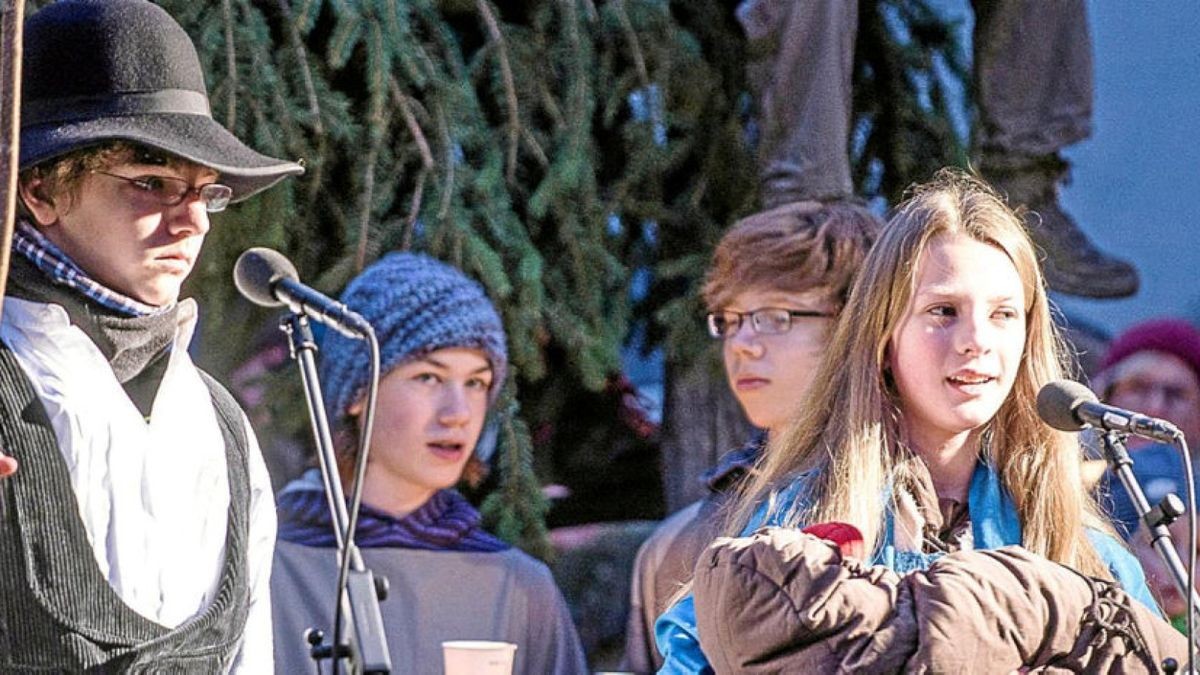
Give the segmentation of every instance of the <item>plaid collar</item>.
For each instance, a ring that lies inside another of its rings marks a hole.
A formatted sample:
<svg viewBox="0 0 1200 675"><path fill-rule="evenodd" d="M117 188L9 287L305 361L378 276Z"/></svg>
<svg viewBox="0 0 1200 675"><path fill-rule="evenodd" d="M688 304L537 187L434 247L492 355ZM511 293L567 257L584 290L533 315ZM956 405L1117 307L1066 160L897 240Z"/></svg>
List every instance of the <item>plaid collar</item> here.
<svg viewBox="0 0 1200 675"><path fill-rule="evenodd" d="M23 255L54 282L71 288L104 307L128 316L146 316L158 314L170 309L174 303L162 307L145 304L106 287L93 280L72 260L26 220L18 220L14 229L13 248Z"/></svg>

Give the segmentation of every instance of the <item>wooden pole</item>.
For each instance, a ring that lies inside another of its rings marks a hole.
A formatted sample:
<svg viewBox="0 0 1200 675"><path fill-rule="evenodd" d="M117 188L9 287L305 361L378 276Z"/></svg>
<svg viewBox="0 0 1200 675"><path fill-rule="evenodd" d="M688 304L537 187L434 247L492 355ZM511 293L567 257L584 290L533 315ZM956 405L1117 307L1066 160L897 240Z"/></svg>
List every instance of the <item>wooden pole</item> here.
<svg viewBox="0 0 1200 675"><path fill-rule="evenodd" d="M0 225L0 308L2 308L8 275L17 200L17 181L19 170L19 150L22 43L24 0L3 0L0 10L0 182L0 192L3 196L3 216ZM0 478L12 475L17 469L17 462L0 448Z"/></svg>
<svg viewBox="0 0 1200 675"><path fill-rule="evenodd" d="M24 0L4 0L0 12L0 192L3 196L3 217L0 223L0 309L2 305L7 282L17 201L17 182L19 170L19 147L22 39L24 7Z"/></svg>

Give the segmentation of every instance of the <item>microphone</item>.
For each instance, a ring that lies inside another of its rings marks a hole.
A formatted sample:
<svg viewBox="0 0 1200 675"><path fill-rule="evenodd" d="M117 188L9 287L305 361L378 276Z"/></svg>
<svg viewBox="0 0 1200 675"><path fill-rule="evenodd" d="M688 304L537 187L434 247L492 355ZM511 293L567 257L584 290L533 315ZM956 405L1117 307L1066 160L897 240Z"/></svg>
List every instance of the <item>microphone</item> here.
<svg viewBox="0 0 1200 675"><path fill-rule="evenodd" d="M266 307L286 306L292 311L327 325L350 338L363 339L372 329L370 324L361 316L344 305L300 282L295 266L282 254L269 248L255 247L244 251L236 262L234 270L234 282L241 294L253 303Z"/></svg>
<svg viewBox="0 0 1200 675"><path fill-rule="evenodd" d="M1037 409L1039 416L1050 426L1061 431L1079 431L1090 426L1100 429L1132 434L1168 443L1174 443L1182 434L1171 422L1100 403L1094 393L1082 384L1071 381L1056 381L1045 385L1039 392L1037 398Z"/></svg>

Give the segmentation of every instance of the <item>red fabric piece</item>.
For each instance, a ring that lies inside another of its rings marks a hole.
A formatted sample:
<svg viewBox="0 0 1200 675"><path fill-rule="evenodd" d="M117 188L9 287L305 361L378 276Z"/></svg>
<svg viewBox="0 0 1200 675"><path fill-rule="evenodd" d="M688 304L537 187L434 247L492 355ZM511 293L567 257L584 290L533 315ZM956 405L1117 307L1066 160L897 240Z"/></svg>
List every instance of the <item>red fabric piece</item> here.
<svg viewBox="0 0 1200 675"><path fill-rule="evenodd" d="M862 534L855 526L841 522L825 522L816 524L803 528L802 532L807 533L830 542L838 546L844 556L863 560L864 552L864 542Z"/></svg>

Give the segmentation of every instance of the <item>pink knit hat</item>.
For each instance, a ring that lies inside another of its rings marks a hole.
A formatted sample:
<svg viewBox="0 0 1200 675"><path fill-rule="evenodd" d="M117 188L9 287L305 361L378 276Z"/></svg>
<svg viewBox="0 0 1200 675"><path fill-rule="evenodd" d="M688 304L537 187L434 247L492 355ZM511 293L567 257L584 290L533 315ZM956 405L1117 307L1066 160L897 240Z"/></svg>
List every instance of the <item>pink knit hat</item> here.
<svg viewBox="0 0 1200 675"><path fill-rule="evenodd" d="M1102 362L1101 371L1106 370L1134 353L1145 351L1158 351L1174 355L1186 362L1200 381L1200 331L1191 323L1185 320L1176 318L1158 318L1139 323L1127 329L1112 342Z"/></svg>

